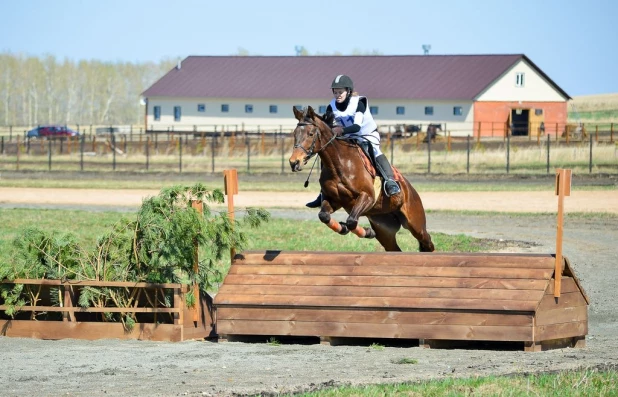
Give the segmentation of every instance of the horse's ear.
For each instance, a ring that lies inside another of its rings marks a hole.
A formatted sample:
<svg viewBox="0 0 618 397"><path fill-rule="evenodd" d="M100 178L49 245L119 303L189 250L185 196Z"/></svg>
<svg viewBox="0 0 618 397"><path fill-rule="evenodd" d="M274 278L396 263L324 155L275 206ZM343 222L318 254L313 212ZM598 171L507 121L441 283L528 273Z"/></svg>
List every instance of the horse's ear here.
<svg viewBox="0 0 618 397"><path fill-rule="evenodd" d="M322 119L327 125L332 126L333 126L334 118L334 113L332 112L327 111L322 117Z"/></svg>
<svg viewBox="0 0 618 397"><path fill-rule="evenodd" d="M296 106L293 106L293 110L295 117L298 121L302 121L304 116L302 111L298 110Z"/></svg>
<svg viewBox="0 0 618 397"><path fill-rule="evenodd" d="M308 106L307 113L307 117L311 119L314 119L316 115L315 111L314 110L311 106Z"/></svg>

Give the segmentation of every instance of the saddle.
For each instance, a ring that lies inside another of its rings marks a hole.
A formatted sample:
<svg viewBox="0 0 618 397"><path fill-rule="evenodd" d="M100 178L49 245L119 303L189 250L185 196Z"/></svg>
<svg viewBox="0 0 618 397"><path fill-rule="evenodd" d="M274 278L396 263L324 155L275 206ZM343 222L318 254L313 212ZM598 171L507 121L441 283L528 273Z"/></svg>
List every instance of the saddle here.
<svg viewBox="0 0 618 397"><path fill-rule="evenodd" d="M367 148L360 144L356 143L358 150L359 155L363 162L364 166L374 180L378 176L372 155L368 152ZM403 176L396 167L392 166L391 167L393 171L395 181L400 182L403 180Z"/></svg>

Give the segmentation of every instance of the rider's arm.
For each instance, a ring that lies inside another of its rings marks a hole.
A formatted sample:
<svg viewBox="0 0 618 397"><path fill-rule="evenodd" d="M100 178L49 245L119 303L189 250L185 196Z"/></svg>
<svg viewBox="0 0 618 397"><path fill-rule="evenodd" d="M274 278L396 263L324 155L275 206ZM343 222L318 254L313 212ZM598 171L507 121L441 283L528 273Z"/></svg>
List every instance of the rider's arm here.
<svg viewBox="0 0 618 397"><path fill-rule="evenodd" d="M343 128L343 134L348 134L355 133L360 131L365 111L366 111L366 106L363 101L359 101L354 117L354 124L347 127Z"/></svg>

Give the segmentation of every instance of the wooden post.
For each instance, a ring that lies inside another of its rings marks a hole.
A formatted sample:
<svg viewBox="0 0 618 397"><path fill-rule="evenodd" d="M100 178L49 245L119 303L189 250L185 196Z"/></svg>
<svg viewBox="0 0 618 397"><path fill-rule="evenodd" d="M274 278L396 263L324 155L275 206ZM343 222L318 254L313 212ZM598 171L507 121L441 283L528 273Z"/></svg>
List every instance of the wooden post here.
<svg viewBox="0 0 618 397"><path fill-rule="evenodd" d="M237 169L231 169L229 170L224 170L224 174L225 194L228 199L228 216L233 222L234 218L234 201L233 196L238 193L238 186ZM233 260L235 255L235 247L230 248L230 259Z"/></svg>
<svg viewBox="0 0 618 397"><path fill-rule="evenodd" d="M193 308L193 321L199 324L200 318L200 294L199 285L196 279L194 282L194 288L195 304ZM197 241L194 241L194 269L194 273L197 274L199 270L199 260L198 253L199 247ZM203 202L199 200L191 200L191 205L200 215L203 214Z"/></svg>
<svg viewBox="0 0 618 397"><path fill-rule="evenodd" d="M560 297L562 270L563 260L562 253L563 227L564 196L570 196L571 184L571 169L557 169L556 174L555 192L558 197L558 205L557 228L556 244L555 267L555 272L554 276L555 280L554 297L556 298Z"/></svg>
<svg viewBox="0 0 618 397"><path fill-rule="evenodd" d="M20 137L18 134L16 137L16 150L17 148L16 157L16 170L19 171L20 155L20 150L19 145L20 141Z"/></svg>
<svg viewBox="0 0 618 397"><path fill-rule="evenodd" d="M613 142L614 125L614 123L611 123L610 128L610 143Z"/></svg>

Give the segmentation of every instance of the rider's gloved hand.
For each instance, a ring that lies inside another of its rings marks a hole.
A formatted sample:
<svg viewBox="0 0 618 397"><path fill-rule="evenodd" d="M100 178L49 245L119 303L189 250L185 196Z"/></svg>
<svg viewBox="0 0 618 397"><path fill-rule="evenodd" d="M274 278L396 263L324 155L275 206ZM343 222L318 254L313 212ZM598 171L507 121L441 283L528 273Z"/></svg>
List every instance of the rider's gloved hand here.
<svg viewBox="0 0 618 397"><path fill-rule="evenodd" d="M342 135L343 131L343 127L337 126L333 128L332 129L333 133L338 136Z"/></svg>

